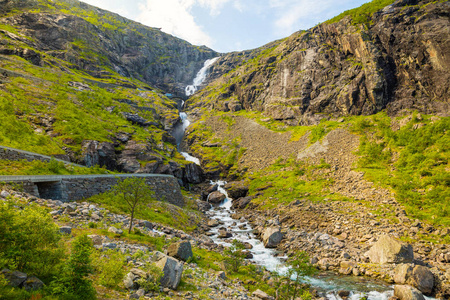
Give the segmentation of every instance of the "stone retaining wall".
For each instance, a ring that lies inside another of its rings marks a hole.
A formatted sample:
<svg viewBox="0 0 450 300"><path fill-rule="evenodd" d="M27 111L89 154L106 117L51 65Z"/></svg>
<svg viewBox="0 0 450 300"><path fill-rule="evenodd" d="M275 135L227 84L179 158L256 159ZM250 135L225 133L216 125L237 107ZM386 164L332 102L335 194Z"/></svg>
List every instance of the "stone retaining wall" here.
<svg viewBox="0 0 450 300"><path fill-rule="evenodd" d="M4 146L0 146L0 160L8 160L15 161L24 160L30 161L37 160L41 161L48 162L52 159L53 159L57 161L76 166L85 167L85 166L80 165L69 162L65 160L57 159L59 158L39 154L22 150L12 148Z"/></svg>
<svg viewBox="0 0 450 300"><path fill-rule="evenodd" d="M155 198L160 201L165 201L178 206L183 206L184 202L180 187L176 178L170 175L142 174L121 174L119 175L62 175L56 176L52 175L32 176L0 176L0 182L20 184L23 185L24 191L37 197L47 199L60 200L65 202L81 200L107 191L120 180L131 177L142 177L146 179L146 183L151 186L155 193Z"/></svg>

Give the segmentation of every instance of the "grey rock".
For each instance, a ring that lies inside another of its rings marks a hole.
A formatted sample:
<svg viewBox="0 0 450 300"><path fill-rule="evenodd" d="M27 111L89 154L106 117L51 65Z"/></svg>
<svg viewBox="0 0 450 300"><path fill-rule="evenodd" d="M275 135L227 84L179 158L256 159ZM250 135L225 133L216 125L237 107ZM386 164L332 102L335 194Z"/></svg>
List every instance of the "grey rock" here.
<svg viewBox="0 0 450 300"><path fill-rule="evenodd" d="M226 199L226 196L220 192L218 191L214 191L208 195L208 202L216 204L220 203Z"/></svg>
<svg viewBox="0 0 450 300"><path fill-rule="evenodd" d="M389 263L409 263L413 261L414 256L412 246L406 243L397 240L387 235L382 235L379 239L371 248L366 254L369 258L372 263L382 264Z"/></svg>
<svg viewBox="0 0 450 300"><path fill-rule="evenodd" d="M94 246L98 246L102 245L102 237L98 235L88 235L88 236L92 241Z"/></svg>
<svg viewBox="0 0 450 300"><path fill-rule="evenodd" d="M18 287L22 286L23 282L27 279L27 274L19 271L11 271L8 269L3 269L0 273L4 275L5 279L7 280L9 285L13 287Z"/></svg>
<svg viewBox="0 0 450 300"><path fill-rule="evenodd" d="M108 232L115 233L113 234L121 235L123 234L123 230L112 226L108 228Z"/></svg>
<svg viewBox="0 0 450 300"><path fill-rule="evenodd" d="M117 248L117 244L115 243L104 243L102 244L103 248L112 249L113 249Z"/></svg>
<svg viewBox="0 0 450 300"><path fill-rule="evenodd" d="M72 227L68 226L61 226L59 229L60 233L65 234L66 234L70 235L72 230Z"/></svg>
<svg viewBox="0 0 450 300"><path fill-rule="evenodd" d="M233 199L237 199L242 197L246 197L249 189L245 181L234 181L234 182L230 182L226 184L225 184L224 188L227 192L229 197Z"/></svg>
<svg viewBox="0 0 450 300"><path fill-rule="evenodd" d="M23 283L23 288L28 291L32 291L41 289L44 285L44 283L38 278L34 276L29 276Z"/></svg>
<svg viewBox="0 0 450 300"><path fill-rule="evenodd" d="M0 195L2 198L6 198L10 196L10 193L8 191L4 190L2 190L0 194Z"/></svg>
<svg viewBox="0 0 450 300"><path fill-rule="evenodd" d="M189 163L185 165L184 170L184 178L186 182L191 183L199 183L203 182L204 178L204 176L203 171L201 167L194 163Z"/></svg>
<svg viewBox="0 0 450 300"><path fill-rule="evenodd" d="M396 285L394 288L394 296L398 298L400 300L425 300L425 299L422 293L418 290L413 287L406 285Z"/></svg>
<svg viewBox="0 0 450 300"><path fill-rule="evenodd" d="M176 290L180 282L183 270L183 264L176 259L165 255L156 262L156 266L162 270L164 274L161 280L161 286L169 288L173 290Z"/></svg>
<svg viewBox="0 0 450 300"><path fill-rule="evenodd" d="M270 296L266 293L258 289L256 290L252 293L252 296L256 297L260 299L267 300L273 300L274 298Z"/></svg>
<svg viewBox="0 0 450 300"><path fill-rule="evenodd" d="M412 273L410 279L409 277L407 283L415 287L420 291L425 294L431 294L434 286L434 276L430 269L424 266L417 265L412 269Z"/></svg>
<svg viewBox="0 0 450 300"><path fill-rule="evenodd" d="M168 247L168 255L184 261L186 261L193 256L193 254L190 242L186 241L182 241L184 242L180 242L172 244Z"/></svg>
<svg viewBox="0 0 450 300"><path fill-rule="evenodd" d="M276 248L283 238L283 234L281 232L279 227L268 227L263 230L262 237L263 242L265 247L268 248Z"/></svg>

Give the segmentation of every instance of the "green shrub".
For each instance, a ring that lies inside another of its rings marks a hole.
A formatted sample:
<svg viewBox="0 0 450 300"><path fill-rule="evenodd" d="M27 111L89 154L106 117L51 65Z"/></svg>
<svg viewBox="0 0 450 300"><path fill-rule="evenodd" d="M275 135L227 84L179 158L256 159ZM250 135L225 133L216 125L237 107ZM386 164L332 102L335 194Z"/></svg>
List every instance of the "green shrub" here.
<svg viewBox="0 0 450 300"><path fill-rule="evenodd" d="M98 283L106 287L117 288L118 284L122 281L125 275L125 271L124 267L126 263L125 256L121 252L109 250L105 252L96 251L93 255L93 264L95 268L98 279Z"/></svg>
<svg viewBox="0 0 450 300"><path fill-rule="evenodd" d="M341 20L347 16L351 16L352 24L356 25L361 24L369 24L371 20L372 15L377 11L393 3L396 0L372 0L371 2L363 4L359 7L349 10L345 11L339 15L325 22L325 23L330 24L335 23Z"/></svg>
<svg viewBox="0 0 450 300"><path fill-rule="evenodd" d="M46 210L35 205L26 206L21 209L16 207L18 203L12 201L0 203L0 268L8 268L12 270L18 270L36 276L47 283L51 277L59 273L61 267L60 263L64 253L64 248L61 242L61 237L58 226L54 224L53 220Z"/></svg>
<svg viewBox="0 0 450 300"><path fill-rule="evenodd" d="M225 261L226 265L230 267L232 272L238 272L244 261L246 255L244 251L245 247L243 243L235 239L232 243L231 247L225 249L224 252L225 257L226 255Z"/></svg>
<svg viewBox="0 0 450 300"><path fill-rule="evenodd" d="M138 285L146 291L159 291L160 286L160 282L162 278L164 275L163 271L159 268L153 263L148 263L145 265L144 269L147 273L148 277L146 279L142 278L138 280Z"/></svg>
<svg viewBox="0 0 450 300"><path fill-rule="evenodd" d="M91 255L93 250L91 239L85 235L77 236L72 243L70 256L65 265L64 272L57 277L55 281L53 281L50 287L53 294L63 299L83 300L96 299L96 292L88 276L93 273L93 268L91 259Z"/></svg>

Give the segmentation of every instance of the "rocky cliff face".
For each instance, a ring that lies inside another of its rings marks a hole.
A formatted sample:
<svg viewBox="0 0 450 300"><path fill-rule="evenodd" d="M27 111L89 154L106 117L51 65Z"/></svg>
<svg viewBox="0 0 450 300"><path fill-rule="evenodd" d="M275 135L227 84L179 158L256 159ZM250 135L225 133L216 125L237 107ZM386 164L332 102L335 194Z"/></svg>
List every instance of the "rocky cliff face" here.
<svg viewBox="0 0 450 300"><path fill-rule="evenodd" d="M6 0L1 2L0 13L2 25L14 27L16 34L9 33L9 37L14 41L24 42L29 48L39 51L39 55L30 56L25 53L26 48L12 43L0 45L0 54L18 54L24 58L32 60L34 64L41 64L40 56L48 55L71 63L73 69L84 70L94 77L113 78L116 73L126 77L136 78L157 87L180 96L184 96L184 87L191 83L197 72L202 66L204 61L219 55L214 51L205 47L194 46L185 41L164 33L155 28L151 28L129 20L120 16L74 0L58 1L37 0L21 1Z"/></svg>
<svg viewBox="0 0 450 300"><path fill-rule="evenodd" d="M367 115L375 113L385 108L392 114L396 114L405 109L416 109L422 112L447 114L449 106L450 66L449 12L450 3L441 1L399 1L373 14L370 23L354 25L348 17L334 24L323 23L307 31L294 34L287 39L263 51L213 83L189 103L194 106L206 106L224 111L244 109L262 111L276 120L281 120L290 125L300 125L317 124L321 119L346 115ZM235 54L222 57L216 65L229 65L230 69L240 64Z"/></svg>

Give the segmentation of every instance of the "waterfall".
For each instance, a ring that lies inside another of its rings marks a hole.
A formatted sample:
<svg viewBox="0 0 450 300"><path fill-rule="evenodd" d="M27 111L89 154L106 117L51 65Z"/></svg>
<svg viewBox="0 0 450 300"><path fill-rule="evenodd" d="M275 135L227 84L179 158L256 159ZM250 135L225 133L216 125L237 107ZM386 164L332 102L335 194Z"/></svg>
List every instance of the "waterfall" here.
<svg viewBox="0 0 450 300"><path fill-rule="evenodd" d="M194 94L198 89L198 88L203 82L206 78L209 67L217 61L219 57L214 57L216 58L209 59L204 62L204 66L199 70L196 76L193 81L193 84L191 85L186 86L185 91L186 96L190 96Z"/></svg>
<svg viewBox="0 0 450 300"><path fill-rule="evenodd" d="M208 69L213 63L217 61L218 57L209 59L204 62L204 66L199 70L196 76L193 81L193 84L186 86L185 90L186 96L190 96L195 93L206 78ZM181 121L172 131L172 136L174 136L176 140L178 149L180 150L180 145L185 133L186 128L190 125L190 121L189 121L186 113L182 111L184 107L184 101L181 102L180 108L180 112L179 114ZM200 160L197 158L192 156L186 152L183 152L179 151L187 161L191 161L200 166Z"/></svg>

